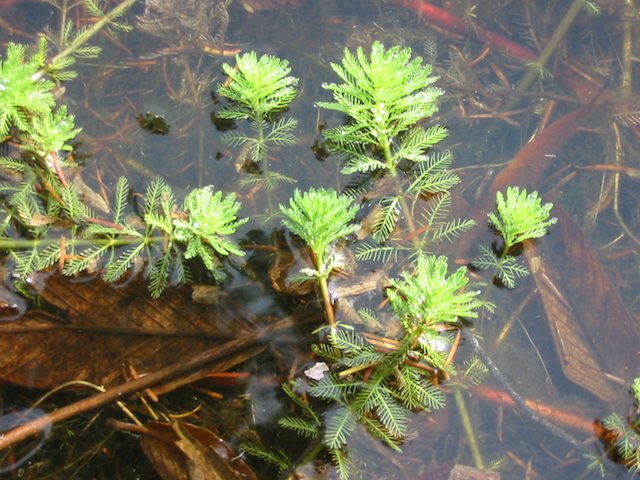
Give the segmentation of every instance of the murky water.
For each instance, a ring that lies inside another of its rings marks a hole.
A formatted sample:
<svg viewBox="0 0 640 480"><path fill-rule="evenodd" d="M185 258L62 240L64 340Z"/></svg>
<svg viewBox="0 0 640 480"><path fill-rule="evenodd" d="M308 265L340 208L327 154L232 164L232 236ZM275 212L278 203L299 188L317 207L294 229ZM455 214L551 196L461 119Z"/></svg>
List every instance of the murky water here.
<svg viewBox="0 0 640 480"><path fill-rule="evenodd" d="M316 108L315 102L332 100L322 83L339 81L330 66L341 61L344 48L369 47L377 39L386 46L405 45L432 64L444 93L439 112L424 125L446 125L450 134L434 151L452 150L453 166L463 181L453 191L452 215L464 217L484 198L496 174L544 127L576 110L609 79L612 84L592 112L574 121L556 147L549 146L550 165L533 185L546 200L562 207L576 224L576 231L553 225L549 235L535 243L546 273L517 280L515 290L492 285L486 297L497 306L494 313L484 310L473 323L489 356L521 397L547 406L556 424L587 445L582 452L500 400L501 387L488 375L478 390L463 377L461 395L485 468L494 465L504 478L601 478L582 453L601 456L604 447L594 440L588 424L615 411L625 418L634 402L627 392L638 369L634 344L638 307L638 250L637 127L634 123L634 84L623 91L622 45L636 41L634 27L624 27L621 7L609 4L598 18L581 11L552 62L562 74L535 81L530 90L544 94L516 96L509 113L503 113L512 88L527 71L523 60L508 56L466 34L426 26L412 10L390 1L311 1L251 12L236 3L230 7L224 49L273 55L289 61L293 75L299 78L298 96L283 116L297 119L296 145L272 147L268 153L269 169L296 179L296 184L283 183L271 193L274 204L286 204L296 188L323 187L343 191L357 184L360 177L341 174L342 161L315 148L323 144L322 128L337 126L345 119L337 112ZM244 374L229 385L205 379L166 394L149 407L133 396L123 402L145 423L153 410L164 416L200 409L187 420L217 432L240 454L239 443L251 441L300 462L317 443L279 427L278 420L293 413L293 405L280 387L316 364L310 346L319 340L313 329L323 324L321 303L313 288L292 288L286 275L311 264L302 242L276 223L265 226L254 218L265 213L268 197L261 183L241 185L257 167L246 164L239 147L225 146L217 114L227 103L214 92L225 79L221 63L235 64L232 56L207 55L183 26L179 33L154 36L136 29L117 38L100 35L91 40L104 48L98 59L78 59L79 78L65 83L63 100L82 128L83 180L97 192L112 195L119 175L127 175L136 199L156 175L162 175L180 200L194 187L205 185L236 194L242 203L241 217L253 217L236 235L248 255L226 262L230 275L211 306L184 307L184 313L219 318L230 324L221 333L248 332L253 325L271 324L293 315L296 325L273 336L263 351L251 353L231 371ZM114 430L107 420L131 421L115 405L54 425L43 443L40 437L3 456L2 478L158 478L134 433ZM447 407L430 413L412 411L401 453L394 452L358 426L347 445L354 478L445 479L454 465L477 466L454 388L443 383ZM445 3L448 11L511 38L534 51L549 38L565 13L566 1L487 1ZM375 284L345 298L337 319L350 324L355 308L379 309L380 326L356 328L393 336L391 311ZM59 16L51 5L27 2L2 12L2 19L32 35L48 25L57 32ZM46 392L27 384L3 387L3 424ZM468 251L459 252L456 239L434 245L433 251L449 255L451 267L471 262L480 244L491 245L498 238L483 224L481 236ZM349 273L354 284L381 270L395 277L406 265L403 257L397 262L356 262ZM307 465L295 464L301 478L338 478L330 456L321 452ZM111 367L121 381L135 376L126 366L133 339L123 331L115 332L123 350ZM57 393L37 408L49 412L89 395L91 391ZM78 319L51 300L31 303L31 311L43 310L69 324ZM163 115L171 133L164 135L143 130L135 117ZM573 327L591 314L624 316L626 323L603 318L611 328ZM258 478L279 478L278 470L245 453ZM123 311L145 290L136 285L119 289ZM38 378L45 377L48 368L65 368L52 359L32 359ZM464 338L453 360L461 367L474 353ZM216 283L205 270L194 268L194 282L210 286ZM145 9L140 3L123 18L134 27ZM604 459L605 477L616 478L625 471ZM31 37L3 33L3 42L32 42ZM169 340L156 340L160 346L153 354L169 358ZM569 230L576 259L566 259ZM472 271L474 281L488 281L488 272ZM247 122L237 122L235 131L252 134ZM146 373L149 364L137 359L136 373ZM558 323L562 305L574 313ZM211 348L201 337L195 349ZM569 426L576 418L584 421L580 429ZM179 296L191 287L171 287ZM98 362L88 353L90 371ZM332 406L321 405L329 419ZM569 350L579 336L585 342ZM586 359L576 355L587 345ZM621 384L605 376L624 377ZM83 18L79 8L72 20Z"/></svg>

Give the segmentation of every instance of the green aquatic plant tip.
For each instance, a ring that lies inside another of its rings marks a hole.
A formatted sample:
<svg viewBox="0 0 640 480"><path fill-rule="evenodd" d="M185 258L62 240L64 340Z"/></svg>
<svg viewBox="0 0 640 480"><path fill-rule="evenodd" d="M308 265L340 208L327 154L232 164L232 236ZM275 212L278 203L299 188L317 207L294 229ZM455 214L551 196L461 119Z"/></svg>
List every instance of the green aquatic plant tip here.
<svg viewBox="0 0 640 480"><path fill-rule="evenodd" d="M333 269L343 265L343 258L334 247L335 242L353 233L359 229L359 225L352 223L360 207L353 205L353 198L341 196L334 190L317 189L311 188L303 194L298 189L294 192L294 196L290 201L290 208L280 205L280 209L284 215L283 224L307 243L315 255L316 269L302 269L304 275L293 279L298 281L313 278L319 281L329 325L335 326L335 321L327 284L327 279Z"/></svg>
<svg viewBox="0 0 640 480"><path fill-rule="evenodd" d="M66 105L62 105L55 113L50 110L43 113L39 116L32 119L30 128L26 135L32 142L24 142L24 148L36 154L44 156L53 151L70 151L74 148L66 142L73 140L77 134L83 129L75 128L73 116L68 114Z"/></svg>
<svg viewBox="0 0 640 480"><path fill-rule="evenodd" d="M397 177L399 168L408 175L409 183L401 180L391 189L394 193L378 197L380 211L374 222L373 228L375 241L382 244L389 238L400 218L405 216L407 235L417 230L423 225L416 225L412 217L413 209L408 200L422 196L445 195L451 187L459 182L459 178L447 170L452 160L449 152L430 155L428 150L447 136L447 129L441 126L433 126L425 129L417 123L437 112L437 100L442 94L441 90L431 86L438 78L431 76L432 66L423 63L421 58L412 59L412 49L395 47L386 50L379 42L375 42L368 57L360 47L355 56L346 49L341 65L331 65L344 84L325 84L324 88L333 91L334 102L319 102L318 106L342 112L348 117L345 124L324 131L328 150L339 155L345 162L342 172L346 174L356 173L369 174L379 171L387 172L391 177ZM412 242L416 250L420 249L419 238Z"/></svg>
<svg viewBox="0 0 640 480"><path fill-rule="evenodd" d="M248 119L252 128L256 133L254 137L235 130L227 132L223 138L223 142L233 147L249 145L250 159L262 167L262 176L253 175L240 181L241 185L252 185L262 181L267 192L268 208L266 220L272 219L277 213L273 206L271 192L280 183L295 183L294 179L282 174L270 171L267 151L270 145L280 146L295 145L297 140L293 133L297 125L297 120L290 118L274 118L288 107L297 94L295 86L299 80L289 75L291 70L287 61L266 54L258 59L256 52L249 52L241 56L236 56L236 69L227 64L222 66L231 81L218 87L218 93L230 100L232 104L221 109L219 113L220 118L239 120Z"/></svg>
<svg viewBox="0 0 640 480"><path fill-rule="evenodd" d="M527 193L526 189L520 191L519 187L507 187L506 198L499 190L496 195L496 207L498 215L493 212L489 212L489 219L492 225L503 237L505 244L505 248L507 252L514 246L526 240L539 238L547 234L548 227L556 223L557 218L549 218L553 203L542 204L537 192Z"/></svg>
<svg viewBox="0 0 640 480"><path fill-rule="evenodd" d="M459 317L474 318L478 316L476 311L482 304L477 298L479 291L468 288L469 279L466 275L466 267L461 267L448 276L448 266L446 257L427 256L429 257L419 257L413 274L406 272L401 272L402 280L390 279L391 288L387 289L387 294L393 309L407 331L413 331L417 325L427 327L437 324L456 322Z"/></svg>
<svg viewBox="0 0 640 480"><path fill-rule="evenodd" d="M53 97L50 91L55 85L50 81L39 79L34 79L35 75L42 66L46 49L46 40L41 39L38 54L29 56L23 45L10 43L6 50L6 59L0 62L0 136L6 136L11 126L15 126L24 131L29 130L29 117L49 112L55 104Z"/></svg>
<svg viewBox="0 0 640 480"><path fill-rule="evenodd" d="M290 207L279 205L286 218L282 220L284 225L301 238L308 244L317 257L318 276L327 276L335 265L332 260L330 246L339 240L357 231L360 226L352 223L359 209L353 202L352 198L340 195L334 190L318 189L310 188L308 192L302 193L298 189L294 192L294 196L290 201Z"/></svg>
<svg viewBox="0 0 640 480"><path fill-rule="evenodd" d="M529 193L525 190L520 191L519 187L507 187L506 197L499 191L496 195L496 207L498 214L489 212L489 221L491 225L503 238L504 246L501 254L497 255L492 248L485 246L479 246L481 254L472 262L475 267L484 270L493 268L493 277L499 278L507 288L514 288L516 278L528 276L529 272L525 265L520 264L515 257L510 254L515 246L527 240L535 239L546 235L548 228L556 222L557 218L549 218L553 203L542 204L537 191Z"/></svg>
<svg viewBox="0 0 640 480"><path fill-rule="evenodd" d="M342 65L332 64L332 68L344 82L343 84L325 84L323 88L334 91L334 103L319 102L317 106L343 112L354 120L350 124L328 130L323 134L331 141L330 148L345 155L347 161L342 173L360 172L381 169L390 169L395 176L395 169L401 160L425 161L424 151L446 137L446 129L438 126L426 131L418 129L392 151L392 144L400 135L412 130L417 121L429 117L438 110L436 101L443 94L440 89L429 87L439 78L431 76L432 66L423 63L421 58L411 59L412 53L410 48L401 49L396 47L386 50L380 42L374 42L369 59L362 48L358 48L355 56L345 49ZM384 159L378 159L368 153L371 147L380 148L384 153Z"/></svg>
<svg viewBox="0 0 640 480"><path fill-rule="evenodd" d="M212 186L194 190L184 200L183 210L188 213L188 219L174 219L175 230L174 234L177 241L186 242L188 246L184 254L187 259L199 256L209 270L215 270L214 260L207 245L221 255L225 256L231 254L243 256L244 252L231 240L226 237L235 233L238 227L246 223L249 219L238 219L237 213L241 205L235 199L235 194L230 194L223 198L221 191L215 192Z"/></svg>
<svg viewBox="0 0 640 480"><path fill-rule="evenodd" d="M223 64L223 70L231 79L230 84L220 86L218 90L219 94L236 103L222 109L219 114L222 118L235 119L251 119L259 122L267 116L286 108L295 97L297 93L295 86L298 82L297 78L288 75L291 71L287 61L268 55L263 55L258 59L256 53L252 51L240 56L236 56L237 70L227 64Z"/></svg>

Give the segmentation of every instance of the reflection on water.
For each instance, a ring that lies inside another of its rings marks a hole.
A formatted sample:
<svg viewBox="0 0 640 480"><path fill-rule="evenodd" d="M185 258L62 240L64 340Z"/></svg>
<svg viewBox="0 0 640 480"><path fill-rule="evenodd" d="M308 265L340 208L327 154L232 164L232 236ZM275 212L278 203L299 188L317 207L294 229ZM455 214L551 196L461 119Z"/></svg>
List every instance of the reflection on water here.
<svg viewBox="0 0 640 480"><path fill-rule="evenodd" d="M174 25L162 1L136 5L125 20L140 27L119 38L96 37L104 49L98 60L78 59L79 79L67 82L63 99L83 129L84 181L102 197L112 198L118 176L130 178L134 205L154 175L163 175L182 199L194 186L212 184L218 189L239 194L243 218L264 214L268 197L261 183L240 184L261 166L247 166L246 151L224 144L217 114L228 102L212 94L224 80L221 63L235 64L232 56L221 57L210 53L254 50L289 60L300 93L285 115L298 120L297 145L272 147L268 159L273 169L297 180L271 191L274 203L287 204L294 189L362 187L363 217L374 209L372 186L379 180L340 174L342 163L336 156L316 156L311 146L323 144L322 130L345 122L340 113L317 108L314 102L331 100L321 84L338 80L329 64L340 62L344 48L369 47L376 39L388 46L408 46L432 64L444 92L439 111L427 124L446 125L450 135L435 151L451 150L462 185L453 190L452 215L463 218L484 197L494 178L530 139L579 107L617 69L624 42L634 41L621 26L630 13L610 4L600 18L581 13L547 69L555 72L534 82L535 95L512 96L513 87L525 73L524 58L515 59L447 24L427 28L416 12L396 2L355 0L292 2L204 2ZM584 419L581 430L569 430L582 441L591 435L583 426L616 410L624 416L633 403L626 391L637 370L635 334L638 299L637 224L640 214L637 179L625 173L638 154L634 99L620 97L634 85L609 88L589 118L579 118L552 143L541 146L538 153L552 156L541 180L530 186L564 209L573 227L555 228L535 245L542 266L533 277L518 279L514 290L491 284L486 297L497 306L494 313L484 309L474 325L481 333L483 346L521 397L550 407L559 422L562 413ZM302 243L275 222L267 226L251 219L236 238L249 254L228 262L229 277L207 308L189 306L186 286L174 289L183 306L169 325L153 314L156 332L164 328L181 337L182 356L220 343L232 333L241 335L293 314L298 326L272 337L263 353L252 352L234 369L253 375L246 383L201 379L194 390L183 389L162 396L152 409L133 397L125 402L143 422L154 414L183 413L201 408L187 420L217 431L237 449L250 440L270 451L286 453L293 462L305 462L319 442L279 428L277 421L293 413L295 407L279 386L318 364L310 346L319 340L312 330L322 324L320 304L311 284L292 286L286 276L313 261ZM534 472L546 478L600 478L571 447L512 410L489 377L481 394L462 374L463 398L486 467L496 463L504 478L531 478ZM439 384L448 406L432 413L412 412L401 454L394 452L357 425L348 445L353 477L444 479L455 464L474 465L461 411L456 408L451 384ZM405 253L388 261L355 261L344 278L333 277L338 320L363 331L396 340L402 330L385 300L384 288L409 265ZM149 372L151 355L170 358L169 341L126 328L150 329L138 316L132 324L106 311L99 312L123 324L92 326L92 341L76 332L74 347L81 357L72 363L87 375L110 363L110 378L123 382ZM475 24L506 36L537 53L566 13L567 3L561 1L434 2L466 20L470 33ZM32 310L47 310L47 319L30 317L24 328L38 326L65 342L64 332L75 326L74 301L65 306L48 296L48 305L32 304ZM45 4L24 4L11 10L10 26L36 34L49 22L58 29L59 13ZM433 251L450 255L451 267L473 261L479 243L500 248L497 238L485 225L485 212L478 219L481 236L466 253L447 241L430 245ZM134 467L109 464L109 452L96 448L92 474L98 478L135 478ZM333 459L321 452L298 472L305 478L337 477ZM168 135L155 135L137 125L136 117L151 118L160 114L171 127ZM118 308L131 318L129 307L144 296L136 290L118 289ZM2 430L45 414L35 409L24 416L11 411L0 419ZM25 456L3 464L2 473L16 469L35 456L52 427ZM278 478L278 469L245 455L260 478ZM459 372L473 353L463 341L454 357ZM66 368L64 364L24 358L21 367L32 360L39 370ZM212 286L212 277L196 265L192 273L196 282ZM100 443L99 434L112 431L98 417L99 433L92 432L91 449ZM244 121L224 126L251 137L254 133ZM317 401L325 419L331 419L337 408ZM472 279L490 283L489 272L474 271ZM240 322L220 333L220 318ZM568 249L553 261L548 246ZM99 346L121 344L119 355ZM113 409L107 415L129 421L121 411ZM297 400L307 402L310 397L301 386ZM5 41L31 41L18 33ZM614 327L614 309L625 319ZM517 102L512 112L503 111L508 101ZM130 367L133 348L142 353ZM607 477L620 473L606 463ZM71 426L80 438L84 426ZM147 462L140 450L135 461ZM454 335L442 347L451 349ZM603 453L592 444L593 455Z"/></svg>

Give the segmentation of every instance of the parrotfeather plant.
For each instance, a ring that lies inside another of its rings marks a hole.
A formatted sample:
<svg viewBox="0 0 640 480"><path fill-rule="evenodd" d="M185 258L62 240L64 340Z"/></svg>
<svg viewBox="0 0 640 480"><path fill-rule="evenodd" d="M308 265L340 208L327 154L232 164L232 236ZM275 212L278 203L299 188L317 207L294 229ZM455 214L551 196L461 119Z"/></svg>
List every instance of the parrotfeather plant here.
<svg viewBox="0 0 640 480"><path fill-rule="evenodd" d="M633 416L629 415L624 417L615 412L611 413L601 421L597 420L595 426L596 436L603 442L606 449L601 456L588 455L590 462L589 468L598 470L604 479L606 471L604 457L608 457L624 465L632 471L638 471L640 467L640 377L636 377L632 383L630 393L634 400L636 410Z"/></svg>
<svg viewBox="0 0 640 480"><path fill-rule="evenodd" d="M535 239L546 235L550 226L556 223L557 218L549 218L553 203L542 204L537 191L527 193L526 189L521 191L518 187L508 187L506 191L506 198L499 190L496 194L496 205L497 213L489 212L489 221L492 227L502 236L504 245L501 253L497 259L490 247L480 246L481 254L472 264L482 269L494 268L493 277L497 276L508 288L515 288L515 277L524 277L529 273L526 267L518 262L511 254L516 246L527 240Z"/></svg>
<svg viewBox="0 0 640 480"><path fill-rule="evenodd" d="M315 257L315 269L305 269L301 272L305 275L294 280L314 278L319 282L321 289L328 322L330 326L335 326L335 321L327 284L327 280L333 269L342 266L342 257L336 250L336 242L358 230L359 226L352 223L360 207L353 205L353 198L338 195L336 191L310 188L308 192L302 194L297 188L288 208L280 204L280 209L284 215L283 224L293 232L307 242Z"/></svg>
<svg viewBox="0 0 640 480"><path fill-rule="evenodd" d="M393 309L407 331L412 331L419 326L428 328L436 324L455 323L459 317L473 318L477 317L476 309L481 306L481 302L476 298L480 291L468 289L469 279L466 275L466 267L460 267L452 274L448 276L447 258L443 256L418 257L414 274L401 272L402 280L390 279L391 288L386 291Z"/></svg>
<svg viewBox="0 0 640 480"><path fill-rule="evenodd" d="M325 84L324 88L333 91L333 102L319 102L318 106L343 112L349 120L343 125L324 131L330 151L339 154L345 161L342 173L363 173L386 172L392 177L396 177L400 168L410 170L408 186L396 194L383 196L378 200L381 210L374 224L374 238L381 243L390 236L400 216L405 216L409 235L417 230L407 198L447 194L448 190L460 181L457 176L447 171L452 158L449 153L430 155L428 150L447 136L446 129L440 125L425 129L417 123L437 112L437 101L443 92L432 86L438 78L431 76L431 65L422 65L422 58L412 59L412 49L395 47L387 50L378 42L374 42L369 58L360 46L355 55L345 49L342 65L332 64L333 69L344 83L340 84ZM456 225L455 231L471 225Z"/></svg>
<svg viewBox="0 0 640 480"><path fill-rule="evenodd" d="M243 254L240 248L227 237L247 220L239 220L236 215L240 207L233 194L223 198L221 192L213 193L212 186L192 191L186 198L182 210L177 207L171 188L158 176L147 188L142 218L126 214L130 187L123 176L117 183L112 219L108 221L98 218L91 208L81 202L79 195L73 187L58 186L64 204L59 204L47 194L32 198L31 204L37 212L31 218L39 218L38 226L24 222L10 210L3 209L6 216L3 224L5 230L0 238L0 249L8 250L14 262L14 281L21 283L33 272L61 263L64 275L75 275L85 271L103 269L103 279L108 282L115 282L124 275L141 259L146 263L146 272L152 297L159 297L169 282L184 282L190 278L183 260L198 256L217 281L225 278L224 270L214 255ZM9 226L17 220L32 234L29 240L15 240L8 237ZM57 224L70 224L69 237L47 236ZM0 193L10 194L11 186L1 184Z"/></svg>
<svg viewBox="0 0 640 480"><path fill-rule="evenodd" d="M400 451L400 446L408 430L409 412L416 409L431 410L444 407L444 394L433 385L434 377L441 371L454 372L453 364L447 364L448 353L444 347L452 339L440 331L444 325L454 323L461 317L476 317L480 303L476 298L479 292L469 289L465 266L449 276L446 257L419 257L414 274L403 274L401 279L391 281L391 286L387 291L392 308L404 326L404 335L397 341L389 341L386 349L368 342L368 338L343 325L329 329L328 344L317 344L312 349L331 366L320 378L311 378L305 387L300 379L284 389L300 408L301 416L287 417L280 420L279 424L304 436L314 437L322 434L322 441L332 456L341 478L348 479L351 467L348 446L358 423L393 449ZM316 413L310 405L300 401L293 392L305 390L308 395L332 403L323 414ZM467 368L466 373L473 375L474 368ZM327 427L322 431L322 416Z"/></svg>
<svg viewBox="0 0 640 480"><path fill-rule="evenodd" d="M264 55L258 59L255 52L249 52L241 56L236 56L236 69L225 63L223 69L230 79L230 83L221 85L218 89L219 94L234 102L220 110L219 116L226 119L241 120L248 119L251 127L257 134L253 137L234 131L228 132L223 139L230 146L239 146L248 142L250 146L251 160L262 167L264 186L267 192L268 204L268 218L276 215L272 203L271 192L279 182L294 183L294 179L275 172L270 172L267 151L269 145L294 145L296 140L292 133L297 125L297 120L289 118L276 120L276 116L286 109L297 94L295 87L299 79L288 75L291 71L287 61L268 55ZM261 179L251 178L241 183L245 184L257 183Z"/></svg>
<svg viewBox="0 0 640 480"><path fill-rule="evenodd" d="M490 222L502 236L505 243L505 249L508 253L516 245L530 239L539 238L547 234L548 227L556 223L557 218L549 218L553 203L547 203L543 205L536 191L528 194L526 190L520 191L518 187L509 187L506 192L506 199L499 190L496 195L496 208L500 218L493 212L489 213Z"/></svg>
<svg viewBox="0 0 640 480"><path fill-rule="evenodd" d="M5 136L8 132L10 127L14 126L24 131L29 130L29 118L36 115L48 113L55 104L51 90L55 86L51 81L33 78L43 64L47 44L45 39L40 39L38 54L27 56L27 51L23 45L10 43L6 50L6 59L0 62L0 136Z"/></svg>
<svg viewBox="0 0 640 480"><path fill-rule="evenodd" d="M58 263L64 274L74 275L87 270L94 271L102 268L104 281L112 282L117 280L144 259L152 296L158 297L169 282L187 281L188 275L182 260L199 257L217 280L224 279L224 272L215 255L243 254L240 248L227 237L246 221L236 218L240 205L233 194L223 198L221 192L214 193L212 187L192 191L186 198L182 210L176 205L172 189L157 177L148 187L142 216L126 215L130 190L127 178L121 178L117 183L111 220L100 218L90 206L82 201L79 191L63 177L61 166L69 165L59 153L72 150L71 143L80 130L64 105L54 110L53 83L42 79L47 43L43 38L37 53L30 56L24 46L11 44L7 47L6 60L0 63L0 134L5 135L11 127L19 130L20 158L2 157L0 163L7 180L0 181L0 193L5 201L0 208L3 218L0 224L0 249L7 251L13 262L12 278L21 289L28 275Z"/></svg>

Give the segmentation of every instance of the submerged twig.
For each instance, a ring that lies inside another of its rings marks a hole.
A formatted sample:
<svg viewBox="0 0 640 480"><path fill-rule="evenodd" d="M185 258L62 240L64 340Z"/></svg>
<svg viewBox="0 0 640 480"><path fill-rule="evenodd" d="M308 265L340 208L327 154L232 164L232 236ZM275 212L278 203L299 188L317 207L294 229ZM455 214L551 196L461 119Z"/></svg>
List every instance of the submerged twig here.
<svg viewBox="0 0 640 480"><path fill-rule="evenodd" d="M263 329L228 342L224 344L194 355L182 361L154 372L75 403L68 405L3 434L0 440L0 450L11 446L48 428L53 424L63 421L82 413L96 409L135 393L158 384L169 379L204 366L238 351L260 341L273 333L293 326L295 317L291 316L283 319Z"/></svg>
<svg viewBox="0 0 640 480"><path fill-rule="evenodd" d="M475 353L489 370L492 376L501 388L506 391L520 408L526 417L544 427L550 432L556 436L569 443L582 453L589 453L585 446L572 435L567 432L563 429L551 423L539 415L532 409L524 401L498 369L491 359L481 346L474 334L470 334L468 339Z"/></svg>

